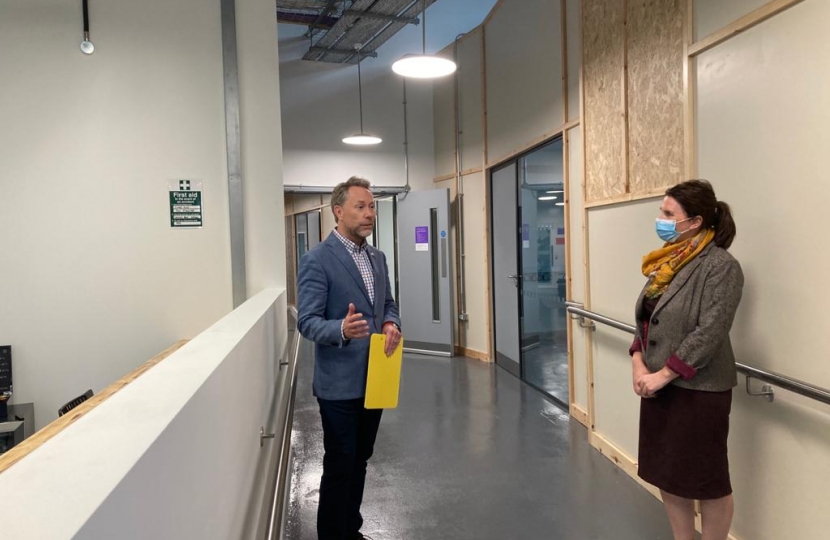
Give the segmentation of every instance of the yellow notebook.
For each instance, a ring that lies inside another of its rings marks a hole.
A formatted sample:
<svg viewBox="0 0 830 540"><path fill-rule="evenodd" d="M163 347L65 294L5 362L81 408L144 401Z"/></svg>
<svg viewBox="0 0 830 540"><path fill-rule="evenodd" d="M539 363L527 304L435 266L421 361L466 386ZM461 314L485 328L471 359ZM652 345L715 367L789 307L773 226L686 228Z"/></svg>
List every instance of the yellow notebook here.
<svg viewBox="0 0 830 540"><path fill-rule="evenodd" d="M385 334L371 334L365 401L364 405L366 409L389 409L396 408L398 403L402 358L403 339L401 339L396 349L391 356L387 357L384 351L386 340Z"/></svg>

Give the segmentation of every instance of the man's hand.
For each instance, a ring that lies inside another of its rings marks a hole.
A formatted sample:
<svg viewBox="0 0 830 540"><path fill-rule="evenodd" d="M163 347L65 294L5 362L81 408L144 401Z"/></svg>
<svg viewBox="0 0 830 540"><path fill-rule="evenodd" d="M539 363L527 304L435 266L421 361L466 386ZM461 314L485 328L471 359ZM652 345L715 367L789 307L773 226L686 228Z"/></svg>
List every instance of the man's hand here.
<svg viewBox="0 0 830 540"><path fill-rule="evenodd" d="M396 350L401 339L401 333L393 322L388 322L383 325L383 332L386 336L385 349L384 351L387 357L391 356L395 350Z"/></svg>
<svg viewBox="0 0 830 540"><path fill-rule="evenodd" d="M348 313L343 322L343 334L347 340L365 338L369 336L369 325L361 313L355 313L355 307L353 303L350 303Z"/></svg>

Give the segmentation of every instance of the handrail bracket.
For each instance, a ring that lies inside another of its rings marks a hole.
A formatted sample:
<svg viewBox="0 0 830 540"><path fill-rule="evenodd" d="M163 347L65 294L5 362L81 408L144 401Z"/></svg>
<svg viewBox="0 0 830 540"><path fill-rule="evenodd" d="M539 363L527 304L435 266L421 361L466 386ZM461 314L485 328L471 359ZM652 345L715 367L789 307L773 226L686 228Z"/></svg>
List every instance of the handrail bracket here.
<svg viewBox="0 0 830 540"><path fill-rule="evenodd" d="M775 393L773 387L769 385L763 385L760 392L756 392L752 390L751 385L751 380L754 378L750 375L746 375L746 390L747 394L751 396L762 397L768 402L773 402L775 397Z"/></svg>

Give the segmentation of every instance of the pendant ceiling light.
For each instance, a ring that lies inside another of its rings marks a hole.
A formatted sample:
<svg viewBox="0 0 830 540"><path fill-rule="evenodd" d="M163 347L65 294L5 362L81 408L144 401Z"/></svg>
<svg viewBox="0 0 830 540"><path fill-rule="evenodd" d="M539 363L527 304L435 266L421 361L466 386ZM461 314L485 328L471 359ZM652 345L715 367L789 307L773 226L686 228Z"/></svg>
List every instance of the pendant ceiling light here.
<svg viewBox="0 0 830 540"><path fill-rule="evenodd" d="M359 87L360 127L360 132L351 136L348 136L342 139L343 143L354 145L373 145L381 143L382 139L376 136L364 133L363 127L362 106L362 85L360 63L360 50L363 45L358 43L354 45L357 52L357 59Z"/></svg>
<svg viewBox="0 0 830 540"><path fill-rule="evenodd" d="M90 39L89 21L88 0L83 0L82 3L83 20L84 32L83 31L84 38L80 46L80 50L85 54L90 55L94 52L94 46Z"/></svg>
<svg viewBox="0 0 830 540"><path fill-rule="evenodd" d="M422 30L422 55L407 55L393 64L392 69L396 73L406 77L425 79L436 78L452 74L456 71L456 66L455 62L445 58L426 54L425 43L426 25L425 21L426 15L426 0L422 0L422 18L421 22Z"/></svg>

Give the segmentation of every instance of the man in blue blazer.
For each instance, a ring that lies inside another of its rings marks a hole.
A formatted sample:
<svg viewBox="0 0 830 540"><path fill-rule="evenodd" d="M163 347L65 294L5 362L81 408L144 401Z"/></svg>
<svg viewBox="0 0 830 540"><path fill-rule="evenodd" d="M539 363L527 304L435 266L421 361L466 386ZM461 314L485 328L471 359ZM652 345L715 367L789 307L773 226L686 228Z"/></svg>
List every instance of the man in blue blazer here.
<svg viewBox="0 0 830 540"><path fill-rule="evenodd" d="M372 234L376 216L375 205L369 182L361 178L353 177L333 189L331 204L337 226L327 239L308 252L301 260L298 276L298 329L304 337L315 343L315 362L313 392L318 400L324 435L323 473L320 488L317 522L319 540L358 540L365 537L359 532L363 522L360 512L368 460L372 455L382 411L364 409L364 400L371 333L384 333L387 337L385 354L390 355L401 339L399 311L392 295L386 258L382 252L367 244L366 238Z"/></svg>

